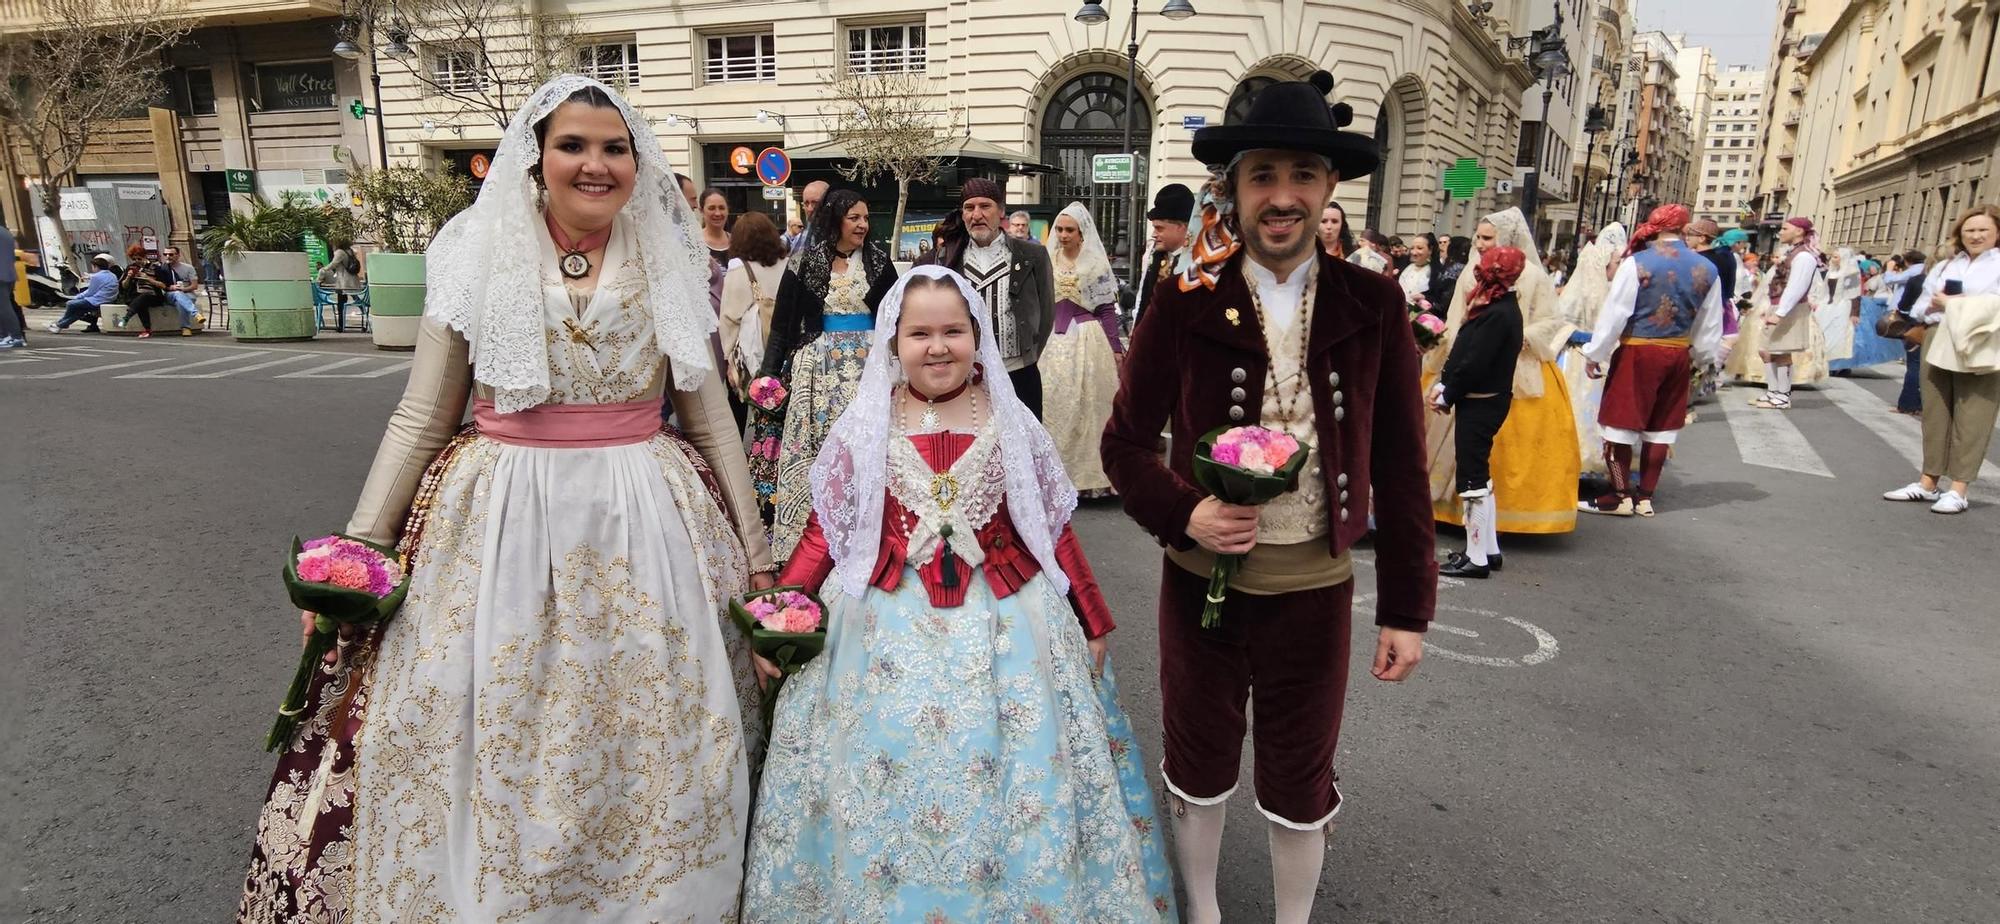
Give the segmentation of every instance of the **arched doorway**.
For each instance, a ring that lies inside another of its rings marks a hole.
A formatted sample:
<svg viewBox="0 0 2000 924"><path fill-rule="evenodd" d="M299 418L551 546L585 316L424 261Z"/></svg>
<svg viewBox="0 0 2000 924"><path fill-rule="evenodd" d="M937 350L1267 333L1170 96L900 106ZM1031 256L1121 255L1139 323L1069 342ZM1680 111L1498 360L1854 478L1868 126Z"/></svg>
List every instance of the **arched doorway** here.
<svg viewBox="0 0 2000 924"><path fill-rule="evenodd" d="M1385 191L1394 182L1395 176L1387 170L1379 170L1370 180L1366 211L1366 229L1380 229L1384 220L1389 217L1384 210ZM1383 152L1386 167L1388 153L1393 150L1391 143L1391 112L1387 101L1378 110L1373 135L1378 150ZM1396 233L1393 229L1383 233Z"/></svg>
<svg viewBox="0 0 2000 924"><path fill-rule="evenodd" d="M1053 178L1055 199L1060 205L1079 200L1089 209L1114 263L1130 259L1132 228L1130 205L1135 191L1127 184L1098 184L1091 182L1092 158L1098 154L1124 153L1126 79L1107 73L1086 73L1066 82L1052 97L1043 116L1041 134L1043 161L1057 166L1061 172ZM1143 153L1150 151L1151 112L1142 96L1134 95L1132 118L1134 150Z"/></svg>

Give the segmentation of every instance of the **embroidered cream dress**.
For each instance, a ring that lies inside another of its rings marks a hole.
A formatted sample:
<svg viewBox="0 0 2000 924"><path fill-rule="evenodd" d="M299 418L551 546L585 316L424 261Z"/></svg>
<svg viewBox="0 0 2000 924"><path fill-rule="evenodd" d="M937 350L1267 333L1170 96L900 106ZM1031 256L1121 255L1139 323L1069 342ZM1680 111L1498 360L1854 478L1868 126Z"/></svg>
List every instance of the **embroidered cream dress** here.
<svg viewBox="0 0 2000 924"><path fill-rule="evenodd" d="M412 379L348 532L378 541L392 541L421 479L408 601L378 637L364 641L308 703L311 717L274 780L239 917L244 921L549 922L735 921L749 808L744 704L756 704L746 653L720 613L728 598L743 591L749 571L770 568L740 448L718 379L672 397L687 439L664 429L625 445L555 448L463 434L431 463L459 423L470 388L464 339L428 318ZM659 400L667 374L642 297L645 278L619 226L595 292L572 292L550 269L543 283L551 405L612 405ZM351 813L351 825L320 824Z"/></svg>

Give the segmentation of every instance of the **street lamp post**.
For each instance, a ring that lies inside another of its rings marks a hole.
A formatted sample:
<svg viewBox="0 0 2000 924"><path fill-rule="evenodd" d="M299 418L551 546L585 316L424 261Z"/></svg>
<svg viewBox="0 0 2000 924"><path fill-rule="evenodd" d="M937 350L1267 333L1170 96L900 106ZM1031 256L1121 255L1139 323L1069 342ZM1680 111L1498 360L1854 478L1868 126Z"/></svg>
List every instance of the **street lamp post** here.
<svg viewBox="0 0 2000 924"><path fill-rule="evenodd" d="M1585 129L1587 137L1586 158L1583 174L1583 183L1587 184L1594 151L1594 136L1605 129L1605 111L1602 105L1593 103L1587 111ZM1579 251L1582 245L1581 234L1583 226L1585 201L1589 198L1586 185L1578 187L1576 217L1573 232L1574 249Z"/></svg>
<svg viewBox="0 0 2000 924"><path fill-rule="evenodd" d="M1509 38L1509 48L1523 46L1528 47L1528 63L1544 86L1540 119L1532 147L1531 171L1523 190L1520 207L1532 230L1539 197L1539 183L1549 124L1549 114L1555 83L1567 75L1570 62L1566 41L1561 33L1564 21L1560 0L1553 4L1555 16L1552 25L1536 30L1527 37Z"/></svg>
<svg viewBox="0 0 2000 924"><path fill-rule="evenodd" d="M1133 104L1138 50L1138 0L1133 1L1128 47L1128 76L1126 80L1123 119L1123 152L1135 158L1133 179L1124 198L1126 209L1130 214L1126 224L1129 237L1127 246L1129 282L1135 305L1144 261L1139 258L1140 219L1145 188L1138 180L1133 142L1134 124ZM1100 1L1087 0L1072 18L1086 25L1097 25L1108 21L1109 15ZM1189 0L1168 0L1161 10L1161 15L1169 20L1180 21L1194 16L1197 12Z"/></svg>
<svg viewBox="0 0 2000 924"><path fill-rule="evenodd" d="M377 132L376 143L379 167L385 168L389 166L386 142L386 126L382 107L381 78L375 43L373 39L373 14L370 13L366 22L344 17L339 30L339 38L333 50L335 55L347 60L358 60L362 50L355 45L354 39L358 31L367 33L368 52L373 108Z"/></svg>

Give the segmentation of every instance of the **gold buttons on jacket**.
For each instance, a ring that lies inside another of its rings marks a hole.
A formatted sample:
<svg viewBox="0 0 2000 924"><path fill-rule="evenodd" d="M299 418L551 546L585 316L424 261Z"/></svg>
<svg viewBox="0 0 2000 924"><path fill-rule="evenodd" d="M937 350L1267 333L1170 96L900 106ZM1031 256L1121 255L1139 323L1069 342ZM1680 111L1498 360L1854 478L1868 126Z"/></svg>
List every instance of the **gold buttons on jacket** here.
<svg viewBox="0 0 2000 924"><path fill-rule="evenodd" d="M1230 407L1228 414L1232 421L1241 422L1245 416L1244 408L1239 405Z"/></svg>
<svg viewBox="0 0 2000 924"><path fill-rule="evenodd" d="M1247 380L1247 373L1244 368L1238 367L1232 370L1230 374L1231 381L1236 384L1244 384Z"/></svg>
<svg viewBox="0 0 2000 924"><path fill-rule="evenodd" d="M1245 389L1239 386L1232 388L1230 395L1232 401L1241 403L1247 399L1247 393Z"/></svg>

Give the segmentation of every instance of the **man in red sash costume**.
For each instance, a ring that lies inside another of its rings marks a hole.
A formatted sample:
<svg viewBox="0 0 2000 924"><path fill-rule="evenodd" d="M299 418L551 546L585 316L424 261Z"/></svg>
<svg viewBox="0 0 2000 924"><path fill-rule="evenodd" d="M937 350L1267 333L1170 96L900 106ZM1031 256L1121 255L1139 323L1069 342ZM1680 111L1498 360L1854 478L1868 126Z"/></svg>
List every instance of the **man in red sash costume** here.
<svg viewBox="0 0 2000 924"><path fill-rule="evenodd" d="M1319 71L1309 81L1276 83L1259 94L1245 122L1197 131L1192 154L1214 170L1184 271L1159 285L1132 341L1121 388L1102 445L1105 467L1129 514L1167 547L1159 604L1166 784L1176 798L1177 846L1191 922L1219 921L1215 885L1225 805L1236 787L1249 698L1255 697L1255 791L1270 837L1277 922L1307 922L1326 850L1324 829L1340 806L1333 763L1346 688L1353 586L1349 548L1366 534L1372 493L1376 524L1376 623L1382 627L1371 673L1383 681L1403 681L1415 669L1435 601L1436 572L1417 352L1400 287L1392 280L1321 253L1313 224L1339 181L1365 175L1378 167L1381 155L1369 136L1340 130L1352 117L1348 107L1326 105L1333 78ZM1191 460L1196 441L1215 428L1255 425L1291 433L1309 453L1298 488L1261 508L1227 505L1195 486ZM1214 629L1200 627L1211 566L1217 553L1246 554ZM1170 426L1172 452L1162 465L1157 435Z"/></svg>

